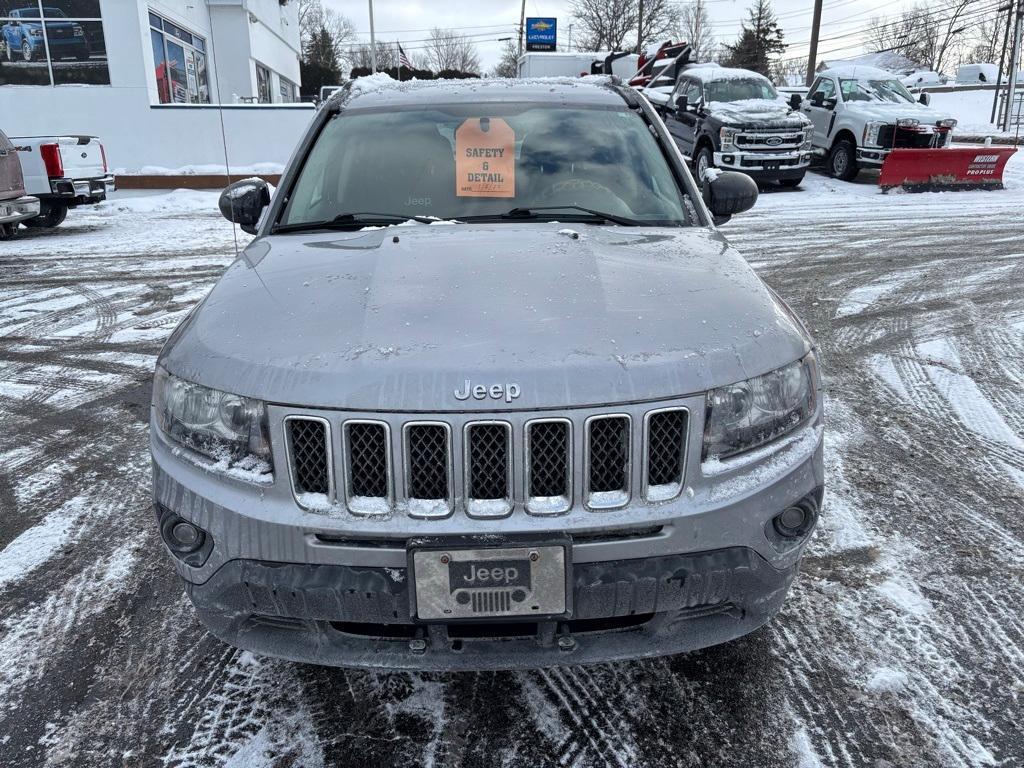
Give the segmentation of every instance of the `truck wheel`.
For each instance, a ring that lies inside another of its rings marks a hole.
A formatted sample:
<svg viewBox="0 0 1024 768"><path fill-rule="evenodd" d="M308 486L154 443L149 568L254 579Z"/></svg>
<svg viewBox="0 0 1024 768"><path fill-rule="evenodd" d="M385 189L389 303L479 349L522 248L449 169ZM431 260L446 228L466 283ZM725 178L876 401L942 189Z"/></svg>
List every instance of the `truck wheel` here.
<svg viewBox="0 0 1024 768"><path fill-rule="evenodd" d="M25 62L32 62L32 47L29 41L25 40L22 45L22 55Z"/></svg>
<svg viewBox="0 0 1024 768"><path fill-rule="evenodd" d="M780 186L787 188L795 188L799 186L805 178L802 174L801 176L796 178L780 179L779 182Z"/></svg>
<svg viewBox="0 0 1024 768"><path fill-rule="evenodd" d="M831 176L845 181L851 181L857 176L859 169L856 159L856 152L853 143L846 139L841 139L835 143L830 153L828 161L828 171Z"/></svg>
<svg viewBox="0 0 1024 768"><path fill-rule="evenodd" d="M713 167L713 152L707 145L703 145L698 151L694 161L694 166L697 182L699 186L703 187L705 183L705 173L707 169Z"/></svg>
<svg viewBox="0 0 1024 768"><path fill-rule="evenodd" d="M0 242L14 237L17 224L0 224Z"/></svg>
<svg viewBox="0 0 1024 768"><path fill-rule="evenodd" d="M54 228L60 225L64 220L67 214L68 209L66 205L58 204L51 204L45 206L39 216L22 221L23 225L29 228Z"/></svg>

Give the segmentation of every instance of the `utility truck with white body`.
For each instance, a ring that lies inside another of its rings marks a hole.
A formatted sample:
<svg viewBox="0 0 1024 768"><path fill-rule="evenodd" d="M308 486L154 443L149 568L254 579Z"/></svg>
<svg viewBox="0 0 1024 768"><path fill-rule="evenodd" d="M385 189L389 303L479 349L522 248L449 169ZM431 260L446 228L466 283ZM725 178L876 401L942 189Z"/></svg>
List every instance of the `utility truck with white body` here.
<svg viewBox="0 0 1024 768"><path fill-rule="evenodd" d="M66 136L10 137L21 161L27 193L39 199L41 206L40 216L22 222L27 227L51 228L58 226L65 218L69 208L102 201L115 187L113 176L109 172L105 150L99 139L93 136Z"/></svg>

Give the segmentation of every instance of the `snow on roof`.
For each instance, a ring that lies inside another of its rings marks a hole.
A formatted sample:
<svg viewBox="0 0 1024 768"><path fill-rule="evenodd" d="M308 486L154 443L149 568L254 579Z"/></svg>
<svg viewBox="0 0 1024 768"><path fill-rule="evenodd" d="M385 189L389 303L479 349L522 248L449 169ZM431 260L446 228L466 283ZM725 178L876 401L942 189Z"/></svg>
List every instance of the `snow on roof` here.
<svg viewBox="0 0 1024 768"><path fill-rule="evenodd" d="M873 67L894 72L900 72L917 69L926 69L928 68L903 55L892 51L871 53L845 59L823 59L817 68L818 72L828 69L832 69L842 66L860 66Z"/></svg>
<svg viewBox="0 0 1024 768"><path fill-rule="evenodd" d="M896 76L893 72L871 66L844 64L823 70L819 73L847 79L868 79L891 80Z"/></svg>
<svg viewBox="0 0 1024 768"><path fill-rule="evenodd" d="M611 76L601 75L537 77L531 78L483 78L412 80L397 81L386 73L380 72L374 74L357 78L352 82L350 91L351 95L377 93L388 91L397 92L436 89L454 92L492 87L506 88L520 86L576 86L602 87L610 84ZM576 56L579 54L564 54L568 56Z"/></svg>
<svg viewBox="0 0 1024 768"><path fill-rule="evenodd" d="M759 73L749 70L744 69L723 67L715 64L703 64L696 66L688 67L684 70L687 75L694 76L702 80L722 80L759 79L768 79Z"/></svg>

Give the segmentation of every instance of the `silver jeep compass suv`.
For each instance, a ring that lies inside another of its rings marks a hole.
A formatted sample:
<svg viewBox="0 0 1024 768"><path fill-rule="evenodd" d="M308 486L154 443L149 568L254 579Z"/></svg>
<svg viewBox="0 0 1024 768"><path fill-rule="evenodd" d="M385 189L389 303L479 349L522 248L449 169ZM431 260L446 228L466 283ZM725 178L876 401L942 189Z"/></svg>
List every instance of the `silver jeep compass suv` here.
<svg viewBox="0 0 1024 768"><path fill-rule="evenodd" d="M153 397L151 442L156 510L161 537L199 615L216 637L254 652L320 664L436 670L534 667L670 654L723 642L755 630L780 609L820 510L823 492L822 413L813 343L798 319L713 227L755 203L757 187L745 176L721 172L700 193L665 127L646 102L614 79L387 83L375 78L341 90L319 110L272 197L261 180L237 181L220 198L223 213L257 236L167 342L158 361Z"/></svg>

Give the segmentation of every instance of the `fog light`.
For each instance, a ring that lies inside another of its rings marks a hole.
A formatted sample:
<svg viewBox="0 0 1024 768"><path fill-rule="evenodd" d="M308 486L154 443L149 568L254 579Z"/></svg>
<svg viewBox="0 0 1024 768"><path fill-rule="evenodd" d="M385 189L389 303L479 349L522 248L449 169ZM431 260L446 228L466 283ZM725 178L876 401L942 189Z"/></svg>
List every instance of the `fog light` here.
<svg viewBox="0 0 1024 768"><path fill-rule="evenodd" d="M804 530L807 524L809 516L803 508L797 506L793 506L785 509L784 511L774 518L774 526L777 532L784 536L791 537L799 536Z"/></svg>
<svg viewBox="0 0 1024 768"><path fill-rule="evenodd" d="M169 541L178 551L187 552L194 551L202 544L203 534L197 527L186 521L182 520L171 526L170 530Z"/></svg>
<svg viewBox="0 0 1024 768"><path fill-rule="evenodd" d="M722 160L724 164L725 163L732 164L734 161L734 157L731 155L727 154L722 156Z"/></svg>

